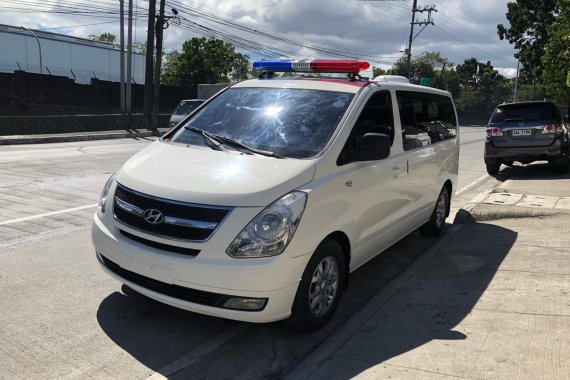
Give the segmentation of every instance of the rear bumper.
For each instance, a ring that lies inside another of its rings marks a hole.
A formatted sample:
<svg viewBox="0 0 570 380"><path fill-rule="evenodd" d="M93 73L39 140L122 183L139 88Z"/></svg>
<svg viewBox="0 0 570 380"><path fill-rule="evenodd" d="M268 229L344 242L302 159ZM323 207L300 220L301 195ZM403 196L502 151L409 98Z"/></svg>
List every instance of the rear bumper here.
<svg viewBox="0 0 570 380"><path fill-rule="evenodd" d="M497 159L507 160L508 159L513 161L520 160L530 161L541 160L547 160L567 153L567 148L557 138L551 145L535 147L496 147L487 139L485 143L485 151L484 155L486 164L496 162Z"/></svg>

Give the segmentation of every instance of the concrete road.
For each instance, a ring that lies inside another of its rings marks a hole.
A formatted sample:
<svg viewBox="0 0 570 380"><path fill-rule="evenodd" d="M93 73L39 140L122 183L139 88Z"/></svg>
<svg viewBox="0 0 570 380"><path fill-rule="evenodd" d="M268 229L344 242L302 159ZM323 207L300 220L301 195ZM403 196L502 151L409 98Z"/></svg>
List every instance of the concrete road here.
<svg viewBox="0 0 570 380"><path fill-rule="evenodd" d="M436 241L413 233L354 274L335 318L324 330L311 335L296 334L281 323L254 325L208 317L172 308L139 295L110 278L98 268L91 244L89 226L103 183L128 157L148 144L150 140L142 139L2 147L0 153L0 311L0 378L164 378L282 378L341 324L357 312L365 303ZM459 191L466 192L486 179L482 156L484 129L464 127L462 131Z"/></svg>

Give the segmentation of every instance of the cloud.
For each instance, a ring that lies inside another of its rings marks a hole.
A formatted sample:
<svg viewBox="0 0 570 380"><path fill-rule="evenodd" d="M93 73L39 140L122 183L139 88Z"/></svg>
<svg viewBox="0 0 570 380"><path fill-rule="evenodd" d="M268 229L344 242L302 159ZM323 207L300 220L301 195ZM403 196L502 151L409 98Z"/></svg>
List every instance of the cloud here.
<svg viewBox="0 0 570 380"><path fill-rule="evenodd" d="M400 57L407 44L411 14L411 1L303 0L259 0L253 1L231 0L173 0L193 9L216 16L226 17L254 29L269 31L299 41L305 45L345 52L367 58L375 64L386 67ZM476 1L454 0L436 3L437 13L433 13L435 25L429 25L413 41L412 55L418 55L425 51L438 51L457 65L473 56L482 61L488 61L504 70L513 70L516 66L512 46L497 37L496 28L497 23L507 23L505 15L507 0L482 0ZM0 23L46 28L68 26L74 27L59 30L80 37L107 32L119 35L118 16L113 16L117 22L97 25L86 25L113 20L47 13L11 12L3 10L0 3ZM179 9L182 15L191 22L196 22L210 28L234 34L258 46L268 46L301 55L324 57L325 53L320 53L301 47L274 41L255 34L239 31L197 17ZM164 33L164 45L167 50L180 49L183 41L197 35L172 24ZM142 41L146 40L146 22L143 11L135 25L135 40ZM69 0L76 3L95 4L89 0ZM139 7L147 7L147 2L135 0ZM243 51L255 58L259 53ZM426 13L417 16L421 20L426 17ZM415 32L420 31L421 27L415 26ZM419 0L422 6L429 3ZM177 6L169 3L168 8Z"/></svg>

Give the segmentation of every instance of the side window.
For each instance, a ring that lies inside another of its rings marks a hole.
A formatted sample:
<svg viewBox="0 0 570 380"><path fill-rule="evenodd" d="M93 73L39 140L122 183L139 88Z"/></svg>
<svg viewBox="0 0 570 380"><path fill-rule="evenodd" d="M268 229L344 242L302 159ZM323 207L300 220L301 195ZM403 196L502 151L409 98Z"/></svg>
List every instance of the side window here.
<svg viewBox="0 0 570 380"><path fill-rule="evenodd" d="M344 165L354 161L355 153L358 148L359 143L364 135L368 133L379 133L388 135L392 144L394 140L394 132L393 111L390 93L387 91L381 91L372 95L361 112L341 153L337 161L338 166Z"/></svg>
<svg viewBox="0 0 570 380"><path fill-rule="evenodd" d="M455 137L456 133L457 123L453 104L450 98L442 95L421 92L401 91L397 91L397 97L402 128L402 135L403 149L407 151L422 147Z"/></svg>

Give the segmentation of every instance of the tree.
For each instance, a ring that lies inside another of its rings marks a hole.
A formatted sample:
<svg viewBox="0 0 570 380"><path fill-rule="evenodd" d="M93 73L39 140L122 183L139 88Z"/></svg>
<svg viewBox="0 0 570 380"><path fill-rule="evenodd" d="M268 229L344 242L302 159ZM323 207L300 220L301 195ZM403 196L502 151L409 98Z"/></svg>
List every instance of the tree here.
<svg viewBox="0 0 570 380"><path fill-rule="evenodd" d="M373 74L373 78L377 78L376 77L381 75L385 75L387 71L383 70L382 68L373 66L372 69Z"/></svg>
<svg viewBox="0 0 570 380"><path fill-rule="evenodd" d="M88 36L88 38L94 41L102 42L114 45L115 47L116 35L113 35L115 34L104 32L106 33L101 33L100 35L96 35L92 34Z"/></svg>
<svg viewBox="0 0 570 380"><path fill-rule="evenodd" d="M92 34L88 36L90 40L112 44L113 49L120 50L120 45L114 42L117 40L116 35L106 32L98 35ZM136 42L136 41L132 43L132 53L146 54L146 42ZM125 43L125 50L127 49L126 42Z"/></svg>
<svg viewBox="0 0 570 380"><path fill-rule="evenodd" d="M492 112L496 105L509 100L512 96L511 82L496 71L490 62L484 63L479 62L476 58L465 59L463 64L456 67L458 81L461 88L461 93L457 100L458 109L466 113L483 115L487 116Z"/></svg>
<svg viewBox="0 0 570 380"><path fill-rule="evenodd" d="M506 16L511 26L506 27L502 24L497 25L497 31L501 40L505 39L515 46L518 51L514 56L519 59L523 66L522 72L533 78L540 77L543 69L542 58L548 38L548 26L552 24L559 10L555 0L517 0L507 4L507 11ZM528 81L531 78L522 77Z"/></svg>
<svg viewBox="0 0 570 380"><path fill-rule="evenodd" d="M133 42L132 45L132 51L133 53L146 54L147 47L146 42ZM163 55L165 54L163 50Z"/></svg>
<svg viewBox="0 0 570 380"><path fill-rule="evenodd" d="M193 38L184 42L181 51L174 51L166 55L164 69L161 79L162 83L174 85L193 86L202 83L218 83L244 79L248 78L249 68L248 56L236 52L234 46L221 40L201 37L203 38Z"/></svg>
<svg viewBox="0 0 570 380"><path fill-rule="evenodd" d="M567 78L570 73L570 2L561 0L558 3L560 9L560 13L552 24L548 29L549 40L545 47L545 53L542 60L544 66L544 70L542 80L548 95L567 107L567 112L570 112L570 88L566 84Z"/></svg>
<svg viewBox="0 0 570 380"><path fill-rule="evenodd" d="M454 64L446 58L442 57L439 52L428 52L426 51L412 60L410 69L411 77L410 79L411 83L419 84L423 77L432 78L431 87L442 89L449 91L456 97L459 93L459 86L454 69ZM406 59L403 57L397 61L389 72L394 75L406 76Z"/></svg>
<svg viewBox="0 0 570 380"><path fill-rule="evenodd" d="M408 73L406 68L407 62L405 57L400 57L393 65L391 69L387 71L388 74L393 75L397 75L401 76L408 77ZM411 68L412 72L413 68ZM413 61L412 64L413 66Z"/></svg>
<svg viewBox="0 0 570 380"><path fill-rule="evenodd" d="M430 59L425 57L425 55L430 53L425 52L422 55L415 58L411 61L410 68L410 75L409 79L411 83L418 84L420 83L422 77L426 77L433 78L435 70L433 63ZM408 77L407 66L407 62L405 57L401 57L395 62L393 66L389 72L393 75L397 75L401 76Z"/></svg>

